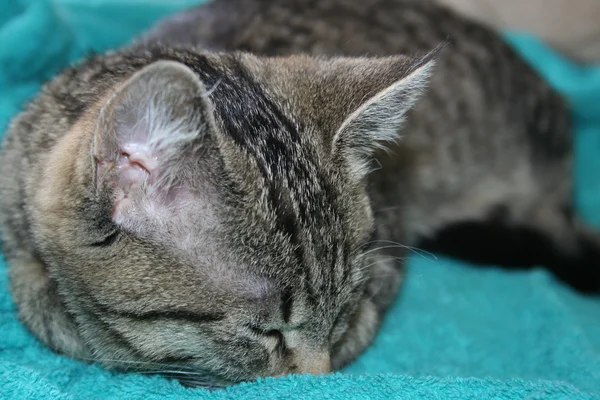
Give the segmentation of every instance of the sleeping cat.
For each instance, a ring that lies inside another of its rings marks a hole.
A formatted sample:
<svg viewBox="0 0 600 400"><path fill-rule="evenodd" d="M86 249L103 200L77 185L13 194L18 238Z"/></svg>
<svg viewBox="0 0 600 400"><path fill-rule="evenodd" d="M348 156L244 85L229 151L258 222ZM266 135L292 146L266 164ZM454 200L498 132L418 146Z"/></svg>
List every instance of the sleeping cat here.
<svg viewBox="0 0 600 400"><path fill-rule="evenodd" d="M562 99L552 90L494 33L477 24L463 19L433 1L410 0L354 2L350 0L314 1L221 0L171 17L154 27L140 42L140 47L158 41L166 45L190 45L217 50L240 50L268 56L281 56L300 53L313 55L382 56L393 54L420 54L450 40L441 52L427 94L408 115L401 141L385 144L389 151L375 155L377 171L369 176L369 196L375 215L378 238L443 253L478 263L497 264L516 268L545 265L560 279L583 292L600 291L600 238L574 217L572 201L572 136L568 111Z"/></svg>
<svg viewBox="0 0 600 400"><path fill-rule="evenodd" d="M369 344L402 279L402 260L412 245L450 252L485 248L481 262L511 251L510 261L548 264L562 279L583 290L598 290L598 270L588 260L598 258L597 237L574 218L570 199L571 136L567 111L561 99L493 33L426 1L398 0L255 1L221 0L166 20L130 47L89 59L54 78L9 127L1 155L0 218L13 295L23 322L48 346L75 358L97 361L110 368L164 373L194 385L221 386L258 377L294 373L324 373L349 363ZM465 250L446 240L475 232ZM535 245L544 250L520 256ZM508 239L526 240L520 247ZM438 48L450 36L451 44Z"/></svg>

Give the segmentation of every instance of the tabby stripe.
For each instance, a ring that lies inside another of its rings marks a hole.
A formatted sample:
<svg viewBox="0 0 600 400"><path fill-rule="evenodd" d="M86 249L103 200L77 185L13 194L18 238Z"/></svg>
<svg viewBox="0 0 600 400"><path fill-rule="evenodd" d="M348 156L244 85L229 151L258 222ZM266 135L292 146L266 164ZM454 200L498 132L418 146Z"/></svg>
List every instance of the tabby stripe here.
<svg viewBox="0 0 600 400"><path fill-rule="evenodd" d="M187 355L175 356L172 354L167 354L160 356L154 355L150 356L146 355L144 351L137 347L135 343L109 323L101 320L102 323L114 341L119 343L122 347L126 348L138 358L144 360L151 360L152 362L163 363L175 363L188 362L194 359L194 357Z"/></svg>
<svg viewBox="0 0 600 400"><path fill-rule="evenodd" d="M332 255L330 267L330 272L334 273L336 269L337 260L338 256L338 243L334 241L332 245L332 250L331 248L330 254Z"/></svg>
<svg viewBox="0 0 600 400"><path fill-rule="evenodd" d="M350 269L349 258L350 250L349 245L345 245L344 247L343 256L342 275L340 280L342 284L347 284L349 281L349 275Z"/></svg>
<svg viewBox="0 0 600 400"><path fill-rule="evenodd" d="M302 276L303 280L303 289L307 295L307 302L311 303L312 305L316 305L318 302L318 298L317 294L314 289L313 282L311 281L310 268L305 264L301 264L299 270L299 271Z"/></svg>
<svg viewBox="0 0 600 400"><path fill-rule="evenodd" d="M142 359L146 359L144 353L136 346L125 336L121 332L116 329L100 315L96 312L92 311L90 312L96 317L96 321L101 324L105 331L110 337L111 341L118 343L119 346L124 348L128 350L135 357Z"/></svg>
<svg viewBox="0 0 600 400"><path fill-rule="evenodd" d="M113 326L100 315L96 312L92 311L92 314L96 316L96 321L100 323L104 328L106 333L110 335L112 341L118 343L120 347L126 348L136 358L143 360L150 360L159 363L174 363L189 362L196 358L188 355L181 355L179 356L171 354L159 356L155 355L151 356L146 355L144 351L136 346L136 344L121 332ZM128 367L127 362L124 367ZM119 360L114 362L119 363ZM106 308L101 306L100 308ZM126 362L127 360L122 360Z"/></svg>
<svg viewBox="0 0 600 400"><path fill-rule="evenodd" d="M114 313L122 317L144 321L150 321L162 319L177 320L192 322L207 323L222 321L226 317L225 313L216 312L214 313L198 313L186 311L159 311L161 310L142 312L136 312L113 310Z"/></svg>
<svg viewBox="0 0 600 400"><path fill-rule="evenodd" d="M281 300L281 312L284 323L289 323L291 318L292 308L294 300L291 288L287 287L282 291Z"/></svg>
<svg viewBox="0 0 600 400"><path fill-rule="evenodd" d="M166 319L187 321L190 322L199 322L204 323L217 322L222 320L226 317L225 313L220 312L208 313L198 313L190 311L176 310L155 310L140 312L120 310L112 308L100 302L96 299L92 297L91 300L95 309L106 315L117 315L123 317L142 321Z"/></svg>

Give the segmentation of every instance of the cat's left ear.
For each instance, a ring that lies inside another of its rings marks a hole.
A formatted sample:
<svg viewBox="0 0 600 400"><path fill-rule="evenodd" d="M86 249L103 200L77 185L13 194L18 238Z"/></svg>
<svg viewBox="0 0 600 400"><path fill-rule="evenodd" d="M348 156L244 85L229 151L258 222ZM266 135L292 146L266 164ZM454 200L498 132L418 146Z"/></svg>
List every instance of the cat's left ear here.
<svg viewBox="0 0 600 400"><path fill-rule="evenodd" d="M411 61L407 68L403 68L404 72L401 77L385 88L366 100L343 121L333 138L332 149L333 157L342 158L358 179L363 178L369 171L368 167L372 153L379 148L385 147L386 143L397 140L400 135L400 130L408 111L413 107L425 90L434 66L436 53L432 52L423 58ZM373 76L364 78L364 80L373 79ZM376 80L377 72L373 72Z"/></svg>
<svg viewBox="0 0 600 400"><path fill-rule="evenodd" d="M177 200L177 204L183 204L181 193L187 193L189 174L185 173L187 167L193 164L194 158L201 149L205 138L214 136L216 131L213 115L213 107L203 83L189 67L174 61L160 60L142 68L122 83L105 103L98 116L92 145L93 185L97 194L110 190L113 202L112 215L115 220L124 221L126 216L132 220L139 217L136 213L139 207L128 206L134 201L142 202L151 208Z"/></svg>

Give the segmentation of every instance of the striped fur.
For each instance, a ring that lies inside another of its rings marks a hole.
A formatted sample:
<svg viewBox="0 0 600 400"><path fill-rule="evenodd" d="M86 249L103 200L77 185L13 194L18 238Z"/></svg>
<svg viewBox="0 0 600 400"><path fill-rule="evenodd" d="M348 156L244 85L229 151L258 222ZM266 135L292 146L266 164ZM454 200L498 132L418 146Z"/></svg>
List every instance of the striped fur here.
<svg viewBox="0 0 600 400"><path fill-rule="evenodd" d="M97 361L108 367L170 374L187 383L215 387L258 377L298 372L322 373L339 368L356 357L371 341L401 281L406 246L424 245L448 252L485 248L493 256L493 245L519 250L537 243L542 250L535 253L564 280L581 289L598 289L598 271L589 269L600 256L597 235L576 221L570 201L571 140L567 110L560 98L493 33L425 0L297 0L223 0L168 19L127 49L89 59L57 76L10 126L0 160L6 168L0 178L0 220L13 293L22 321L47 345L70 356ZM463 249L459 240L482 240L487 232L491 240ZM432 69L431 87L414 106ZM526 245L511 246L507 240L527 237ZM505 262L523 260L523 254L510 254ZM403 140L393 140L404 119ZM451 44L437 48L450 37Z"/></svg>
<svg viewBox="0 0 600 400"><path fill-rule="evenodd" d="M375 102L388 111L391 122L398 121L422 91L432 61L399 57L372 59L260 58L240 53L215 54L155 46L96 57L68 70L47 85L40 96L13 123L4 146L3 162L22 158L22 164L3 177L2 222L14 293L23 320L48 346L72 356L97 360L109 367L154 370L166 365L195 371L198 383L214 385L291 372L324 372L345 364L373 338L381 310L368 298L361 300L369 280L367 267L378 259L365 253L374 230L373 217L365 191L365 181L348 155L355 151L364 156L381 140L389 140L389 132L353 121L376 121L389 115L369 114ZM347 126L345 140L338 140L320 124L303 115L306 99L318 94L320 84L291 92L277 82L303 81L308 71L319 74L344 97L339 103L339 126ZM354 328L356 338L347 339ZM366 321L353 327L351 321Z"/></svg>

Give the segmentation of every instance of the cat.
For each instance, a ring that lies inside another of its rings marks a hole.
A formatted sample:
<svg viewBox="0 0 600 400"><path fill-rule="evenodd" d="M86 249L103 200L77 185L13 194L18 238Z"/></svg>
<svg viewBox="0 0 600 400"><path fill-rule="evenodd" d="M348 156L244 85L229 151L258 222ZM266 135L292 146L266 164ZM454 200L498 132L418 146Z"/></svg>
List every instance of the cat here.
<svg viewBox="0 0 600 400"><path fill-rule="evenodd" d="M561 98L494 33L433 4L408 0L243 1L222 0L167 18L130 46L85 60L55 77L10 125L0 156L0 220L5 256L10 267L11 290L22 321L46 346L72 357L98 362L109 368L161 373L193 386L219 387L260 377L299 373L326 373L340 368L358 356L372 339L403 278L402 260L412 245L442 246L445 229L469 223L482 228L524 229L554 246L544 252L570 262L553 268L559 277L583 290L595 290L600 280L588 259L597 255L597 236L575 218L570 199L572 146L567 109Z"/></svg>
<svg viewBox="0 0 600 400"><path fill-rule="evenodd" d="M217 50L240 50L271 56L281 56L300 53L312 55L381 56L392 54L412 54L425 52L446 41L451 41L441 52L428 94L409 112L400 141L387 145L390 152L376 155L379 170L369 176L370 200L375 210L379 237L483 264L496 264L516 268L546 265L559 278L582 292L600 292L600 240L596 232L585 226L575 215L572 198L572 135L569 111L565 101L542 80L497 34L474 22L466 20L433 0L370 0L358 3L349 0L319 1L302 0L293 2L258 0L244 2L222 0L171 17L158 24L140 40L141 45L157 41L169 45L184 44Z"/></svg>

